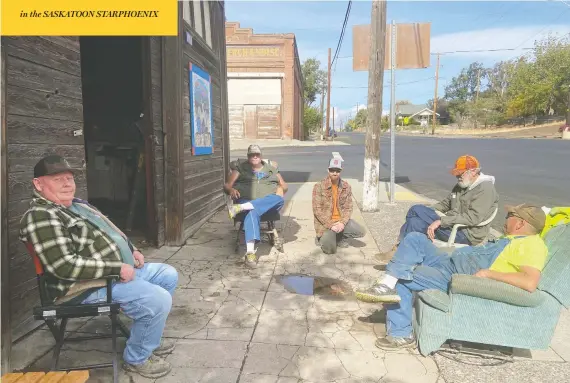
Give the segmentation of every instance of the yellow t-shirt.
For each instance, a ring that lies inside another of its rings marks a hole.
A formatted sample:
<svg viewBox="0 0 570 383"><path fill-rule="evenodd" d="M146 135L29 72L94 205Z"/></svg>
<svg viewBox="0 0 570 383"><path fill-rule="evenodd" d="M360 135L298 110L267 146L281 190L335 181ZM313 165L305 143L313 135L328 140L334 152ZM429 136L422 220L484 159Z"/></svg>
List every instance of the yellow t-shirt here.
<svg viewBox="0 0 570 383"><path fill-rule="evenodd" d="M333 222L337 222L341 220L341 216L338 207L338 185L332 184L332 189L333 207L333 211L331 219Z"/></svg>
<svg viewBox="0 0 570 383"><path fill-rule="evenodd" d="M541 271L544 268L548 253L548 250L542 238L538 235L533 235L520 238L516 238L512 236L506 236L512 239L499 255L490 268L489 270L506 273L520 272L520 266L526 266L535 268Z"/></svg>

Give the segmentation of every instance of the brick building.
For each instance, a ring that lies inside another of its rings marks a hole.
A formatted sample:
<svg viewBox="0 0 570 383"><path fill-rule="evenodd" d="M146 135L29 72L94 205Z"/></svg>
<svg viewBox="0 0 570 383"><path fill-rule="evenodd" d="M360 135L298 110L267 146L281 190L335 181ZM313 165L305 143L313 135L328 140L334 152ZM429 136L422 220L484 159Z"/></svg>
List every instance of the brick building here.
<svg viewBox="0 0 570 383"><path fill-rule="evenodd" d="M294 34L254 34L252 28L241 28L238 22L226 22L226 33L230 138L245 138L304 139L302 123L303 115L303 82L300 62Z"/></svg>

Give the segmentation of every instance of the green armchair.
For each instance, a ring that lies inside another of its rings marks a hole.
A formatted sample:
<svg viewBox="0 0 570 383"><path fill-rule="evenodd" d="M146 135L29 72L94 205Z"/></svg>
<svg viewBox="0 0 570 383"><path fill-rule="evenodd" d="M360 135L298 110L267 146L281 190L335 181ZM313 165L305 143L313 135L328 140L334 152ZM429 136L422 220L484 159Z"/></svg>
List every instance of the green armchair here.
<svg viewBox="0 0 570 383"><path fill-rule="evenodd" d="M428 355L436 351L449 339L485 344L528 349L544 349L548 348L563 307L570 308L570 223L552 228L544 238L549 251L548 259L537 290L531 293L504 283L467 275L454 275L448 293L437 290L426 290L419 293L416 300L414 310L414 329L418 342L419 351L423 355Z"/></svg>

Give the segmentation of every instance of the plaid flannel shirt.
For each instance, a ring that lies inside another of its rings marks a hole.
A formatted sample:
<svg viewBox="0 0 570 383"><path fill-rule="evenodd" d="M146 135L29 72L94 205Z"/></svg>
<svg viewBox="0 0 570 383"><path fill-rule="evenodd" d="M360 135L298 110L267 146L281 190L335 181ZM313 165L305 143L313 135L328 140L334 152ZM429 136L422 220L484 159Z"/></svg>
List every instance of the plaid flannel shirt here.
<svg viewBox="0 0 570 383"><path fill-rule="evenodd" d="M89 221L84 219L63 206L56 204L41 197L38 193L34 192L30 207L21 220L20 240L33 245L34 249L44 268L48 298L52 300L65 296L70 289L84 281L95 280L103 277L120 274L122 259L119 248L109 236ZM74 199L75 203L83 203L90 208L98 212L95 208L89 205L85 201Z"/></svg>
<svg viewBox="0 0 570 383"><path fill-rule="evenodd" d="M335 222L332 221L333 208L332 183L329 177L314 185L312 199L312 204L314 216L314 225L317 237L321 237L325 231L331 228ZM341 217L341 222L345 225L348 223L353 211L351 186L345 181L341 179L339 184L338 193L338 207Z"/></svg>

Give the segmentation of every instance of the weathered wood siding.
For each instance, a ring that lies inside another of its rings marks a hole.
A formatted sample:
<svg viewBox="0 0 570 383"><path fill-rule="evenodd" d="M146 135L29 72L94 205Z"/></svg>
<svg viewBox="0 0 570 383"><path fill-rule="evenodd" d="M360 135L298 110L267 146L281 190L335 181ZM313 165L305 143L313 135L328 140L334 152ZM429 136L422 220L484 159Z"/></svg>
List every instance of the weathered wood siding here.
<svg viewBox="0 0 570 383"><path fill-rule="evenodd" d="M224 59L225 54L224 33L224 13L223 2L208 1L202 4L209 7L212 26L212 49L207 45L205 40L195 33L186 22L181 20L184 24L184 32L192 33L192 44L183 41L182 67L183 75L183 84L182 88L183 100L182 104L184 153L183 158L184 189L183 193L184 205L183 238L189 237L202 223L213 215L224 203L222 188L225 177L224 170L224 142L228 127L227 114L225 103L227 84L225 77L226 65ZM193 156L191 151L189 85L189 63L198 66L211 75L212 93L212 101L214 132L214 153L210 155L198 156Z"/></svg>
<svg viewBox="0 0 570 383"><path fill-rule="evenodd" d="M154 201L156 214L157 242L158 246L162 246L165 242L165 190L164 185L165 181L164 172L164 137L162 107L162 46L161 37L149 37L151 77L151 114L153 130L152 142L153 140L154 168Z"/></svg>
<svg viewBox="0 0 570 383"><path fill-rule="evenodd" d="M229 131L230 138L240 139L244 138L244 105L229 105L229 127L230 133Z"/></svg>
<svg viewBox="0 0 570 383"><path fill-rule="evenodd" d="M72 166L82 168L85 162L84 139L82 135L73 136L74 131L83 129L83 113L79 40L77 37L9 37L2 40L6 51L7 92L6 103L7 112L8 190L8 241L10 261L11 310L12 332L15 340L38 324L31 316L33 306L38 302L38 297L34 267L31 259L18 239L19 221L29 205L32 192L33 165L45 155L57 153L67 158ZM77 197L87 198L85 173L76 176Z"/></svg>
<svg viewBox="0 0 570 383"><path fill-rule="evenodd" d="M266 139L277 138L281 138L281 109L280 105L257 105L257 122L258 120L257 134L258 138Z"/></svg>

